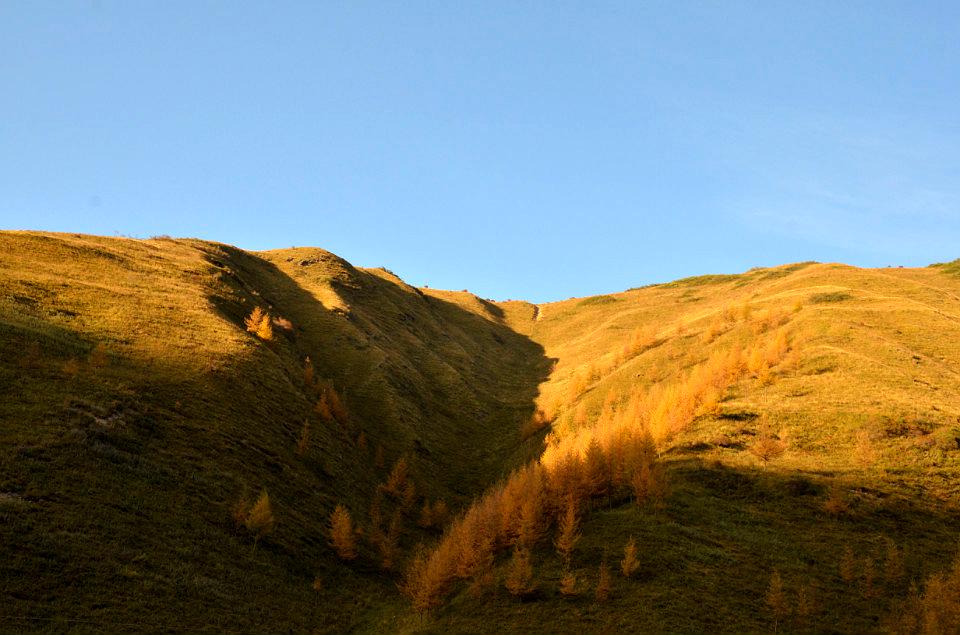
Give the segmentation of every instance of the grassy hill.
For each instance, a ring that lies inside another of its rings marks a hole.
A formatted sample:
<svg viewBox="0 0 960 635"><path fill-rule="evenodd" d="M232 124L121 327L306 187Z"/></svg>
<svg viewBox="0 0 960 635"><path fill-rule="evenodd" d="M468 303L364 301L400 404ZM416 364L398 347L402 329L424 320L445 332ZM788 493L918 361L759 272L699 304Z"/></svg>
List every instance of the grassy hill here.
<svg viewBox="0 0 960 635"><path fill-rule="evenodd" d="M387 270L360 269L321 249L303 248L254 253L198 240L142 240L4 231L0 235L0 596L0 630L476 632L497 629L548 632L626 630L655 632L876 631L885 629L913 582L946 568L956 551L960 452L960 280L954 263L921 269L868 270L833 264L804 263L734 275L704 276L609 295L545 304L487 302L471 294L410 287ZM404 567L421 542L429 552L444 536L421 519L421 508L443 500L454 515L549 447L572 447L634 404L682 391L702 369L734 350L744 351L737 373L656 441L666 489L654 506L614 495L592 500L581 512L581 534L568 568L554 550L552 523L531 550L537 590L520 602L503 589L511 550L499 550L486 590L456 582L442 606L420 617L396 590ZM359 557L342 562L328 543L329 516L337 503L346 506L358 528ZM254 500L268 492L276 527L260 539L235 519L238 502ZM778 621L764 600L774 570L782 579L790 614ZM624 544L633 536L640 550L640 571L629 580L616 572ZM266 340L246 330L244 320L257 306L271 314L273 337ZM610 600L596 602L592 589L602 560L614 569ZM778 339L785 343L772 364L755 364L749 353ZM571 600L557 590L568 571L580 578L582 593ZM377 526L395 542L394 564L386 571ZM388 484L397 461L410 468L403 491ZM891 544L903 555L904 573L888 575Z"/></svg>

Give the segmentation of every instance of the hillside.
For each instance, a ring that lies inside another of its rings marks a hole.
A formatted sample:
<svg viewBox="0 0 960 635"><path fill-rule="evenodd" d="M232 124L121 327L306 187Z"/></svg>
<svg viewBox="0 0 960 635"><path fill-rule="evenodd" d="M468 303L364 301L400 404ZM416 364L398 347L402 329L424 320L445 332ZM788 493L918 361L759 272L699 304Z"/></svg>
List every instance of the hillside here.
<svg viewBox="0 0 960 635"><path fill-rule="evenodd" d="M813 609L790 612L787 630L858 632L884 629L913 582L947 567L957 548L960 449L960 281L955 266L870 270L834 264L803 263L733 275L704 276L607 295L540 305L486 301L468 293L413 288L386 270L358 269L326 250L302 248L253 253L220 244L184 239L143 240L3 231L0 235L0 502L2 630L477 632L499 623L501 630L767 631L776 627L763 597L776 570L794 608L801 590ZM517 468L537 460L549 470L567 450L587 456L591 440L625 428L628 415L653 429L661 486L655 499L639 504L614 486L579 509L581 537L567 566L553 548L555 510L544 505L542 536L530 546L538 589L519 602L503 589L512 547L498 547L489 570L493 585L451 582L442 603L421 618L396 589L419 542L431 553L462 522L450 520ZM358 558L343 562L329 545L328 521L336 504L345 505L360 529ZM640 571L628 580L616 572L609 601L596 602L591 589L602 559L615 569L631 536L639 546ZM268 491L276 527L261 539L233 518L238 502L253 500ZM273 316L271 340L246 331L244 320L258 306ZM421 507L447 504L446 535L421 519ZM584 590L572 600L558 594L559 579L572 571ZM904 573L885 577L891 542L904 557ZM856 557L855 580L837 574L848 548ZM392 537L392 563L384 570L384 531ZM398 461L410 469L407 479L390 479Z"/></svg>

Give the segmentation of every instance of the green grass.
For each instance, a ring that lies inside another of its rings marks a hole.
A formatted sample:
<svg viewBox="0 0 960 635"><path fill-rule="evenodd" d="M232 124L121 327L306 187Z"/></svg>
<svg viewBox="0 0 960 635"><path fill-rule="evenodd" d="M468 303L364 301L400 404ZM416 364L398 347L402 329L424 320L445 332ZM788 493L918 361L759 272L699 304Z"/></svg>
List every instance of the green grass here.
<svg viewBox="0 0 960 635"><path fill-rule="evenodd" d="M948 262L931 264L930 267L937 268L944 273L952 275L960 275L960 259L959 259Z"/></svg>
<svg viewBox="0 0 960 635"><path fill-rule="evenodd" d="M819 608L810 631L867 632L879 630L909 581L881 587L879 597L865 598L837 578L837 559L846 545L877 559L887 537L904 547L912 580L942 568L955 551L960 468L957 431L960 414L960 284L947 267L873 270L806 262L732 276L702 276L617 294L541 305L488 302L469 293L412 288L386 270L361 270L324 250L307 248L255 253L197 240L140 240L2 231L0 243L0 532L5 550L0 576L0 630L427 632L523 631L761 632L773 627L762 600L771 572L779 569L791 594L801 582L816 588ZM537 405L562 404L556 426L564 426L580 403L595 417L608 393L619 395L673 378L715 351L750 339L753 322L736 319L708 341L708 327L749 303L754 321L770 308L790 314L789 332L803 352L796 369L778 369L770 386L746 378L725 393L720 416L701 418L665 452L672 488L665 510L638 509L627 502L599 504L586 518L573 566L591 578L605 553L613 567L631 534L640 542L643 567L637 580L617 580L611 603L598 606L588 594L570 602L557 595L560 566L547 537L535 553L542 593L523 604L500 592L477 599L461 592L434 614L420 620L396 592L396 573L383 572L365 540L356 563L337 561L323 532L332 506L342 501L367 530L369 504L395 458L409 456L419 501L403 515L402 554L437 536L415 526L421 497L443 498L457 510L514 467L539 456L544 433L522 442L519 430ZM229 519L232 504L265 488L274 502L278 528L257 546ZM321 421L311 408L317 397L303 381L303 359L307 356L344 397L351 416L341 424ZM291 321L294 329L264 343L242 329L243 318L258 304ZM765 467L748 451L762 425L788 440L786 454ZM839 519L825 515L822 504L833 482L840 482L853 510ZM654 328L655 343L617 364L617 356L636 330ZM311 423L311 448L301 457L294 450L304 420ZM593 368L586 390L568 403L572 378ZM386 452L384 468L373 464L377 444ZM95 348L106 353L106 365L92 365ZM361 431L369 440L366 452L356 442Z"/></svg>
<svg viewBox="0 0 960 635"><path fill-rule="evenodd" d="M853 296L848 293L842 292L830 292L828 293L820 293L814 294L809 297L809 302L816 304L840 302L852 299Z"/></svg>
<svg viewBox="0 0 960 635"><path fill-rule="evenodd" d="M697 286L717 285L738 280L741 274L708 274L689 277L670 282L657 285L662 288L675 288Z"/></svg>
<svg viewBox="0 0 960 635"><path fill-rule="evenodd" d="M598 296L592 296L579 301L577 306L582 306L580 307L615 303L619 301L617 298L609 295L602 295Z"/></svg>

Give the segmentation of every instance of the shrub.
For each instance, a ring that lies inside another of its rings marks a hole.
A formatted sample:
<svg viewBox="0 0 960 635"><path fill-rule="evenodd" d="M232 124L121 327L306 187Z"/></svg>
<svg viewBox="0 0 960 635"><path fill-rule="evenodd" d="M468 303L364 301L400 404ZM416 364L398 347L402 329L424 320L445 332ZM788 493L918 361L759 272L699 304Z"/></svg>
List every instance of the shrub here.
<svg viewBox="0 0 960 635"><path fill-rule="evenodd" d="M786 449L785 444L773 435L768 433L762 433L754 443L749 448L750 453L754 455L764 463L766 463L783 455Z"/></svg>
<svg viewBox="0 0 960 635"><path fill-rule="evenodd" d="M331 543L337 554L343 560L354 560L357 556L356 540L351 516L349 512L342 504L338 504L332 513L330 519L330 526L329 530Z"/></svg>

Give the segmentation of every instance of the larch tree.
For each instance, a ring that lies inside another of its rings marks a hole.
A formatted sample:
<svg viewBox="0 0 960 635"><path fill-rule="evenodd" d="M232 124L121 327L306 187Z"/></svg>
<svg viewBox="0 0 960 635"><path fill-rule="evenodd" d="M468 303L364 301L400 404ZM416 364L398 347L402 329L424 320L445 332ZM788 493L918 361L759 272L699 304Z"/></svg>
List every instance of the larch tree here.
<svg viewBox="0 0 960 635"><path fill-rule="evenodd" d="M508 567L507 575L505 581L505 585L509 592L516 597L524 597L529 595L536 589L536 585L534 581L533 569L529 550L522 547L516 547Z"/></svg>
<svg viewBox="0 0 960 635"><path fill-rule="evenodd" d="M266 490L263 490L257 500L249 510L244 521L245 528L255 535L254 549L261 538L272 532L275 526L275 519L273 514L269 496Z"/></svg>
<svg viewBox="0 0 960 635"><path fill-rule="evenodd" d="M636 543L634 537L631 537L624 547L624 557L621 562L621 570L625 578L631 578L639 568L639 562Z"/></svg>
<svg viewBox="0 0 960 635"><path fill-rule="evenodd" d="M338 504L332 513L330 519L330 528L329 528L331 544L341 559L346 561L355 559L357 555L356 537L351 516L348 510L342 504Z"/></svg>
<svg viewBox="0 0 960 635"><path fill-rule="evenodd" d="M576 500L571 497L568 501L564 512L559 521L555 545L558 553L563 559L567 566L569 567L573 549L581 537L579 529L579 520Z"/></svg>

